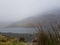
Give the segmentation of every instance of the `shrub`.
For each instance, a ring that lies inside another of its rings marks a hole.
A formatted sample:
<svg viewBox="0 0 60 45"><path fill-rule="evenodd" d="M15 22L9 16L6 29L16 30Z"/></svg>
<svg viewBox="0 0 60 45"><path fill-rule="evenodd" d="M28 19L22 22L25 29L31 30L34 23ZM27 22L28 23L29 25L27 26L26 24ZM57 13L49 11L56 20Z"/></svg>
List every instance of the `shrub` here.
<svg viewBox="0 0 60 45"><path fill-rule="evenodd" d="M43 28L43 26L38 26L41 28L38 28L39 32L37 33L38 37L37 35L38 45L60 45L60 36L59 32L60 34L60 29L59 25L54 25L56 26L51 25L52 31L48 30L44 31Z"/></svg>

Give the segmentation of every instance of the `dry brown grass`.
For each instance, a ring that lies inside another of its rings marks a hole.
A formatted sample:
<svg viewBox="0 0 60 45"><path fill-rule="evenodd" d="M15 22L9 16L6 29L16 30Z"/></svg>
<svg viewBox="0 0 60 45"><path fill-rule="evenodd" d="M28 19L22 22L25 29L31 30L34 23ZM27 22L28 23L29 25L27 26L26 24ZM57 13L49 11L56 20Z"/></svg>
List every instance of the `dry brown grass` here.
<svg viewBox="0 0 60 45"><path fill-rule="evenodd" d="M37 33L37 37L38 45L60 45L60 25L58 24L54 25L50 24L50 25L52 29L52 31L48 30L44 31L43 28L43 26L39 24L39 27L36 28L40 31Z"/></svg>

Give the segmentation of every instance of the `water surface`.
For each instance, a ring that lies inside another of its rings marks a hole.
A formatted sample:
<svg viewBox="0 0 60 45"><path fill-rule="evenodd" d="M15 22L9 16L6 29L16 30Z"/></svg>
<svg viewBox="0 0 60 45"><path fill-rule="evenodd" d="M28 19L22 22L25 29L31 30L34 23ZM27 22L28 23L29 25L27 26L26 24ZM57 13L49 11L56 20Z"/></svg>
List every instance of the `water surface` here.
<svg viewBox="0 0 60 45"><path fill-rule="evenodd" d="M35 33L37 31L33 28L0 28L0 32L6 32L9 33L7 32L16 33Z"/></svg>

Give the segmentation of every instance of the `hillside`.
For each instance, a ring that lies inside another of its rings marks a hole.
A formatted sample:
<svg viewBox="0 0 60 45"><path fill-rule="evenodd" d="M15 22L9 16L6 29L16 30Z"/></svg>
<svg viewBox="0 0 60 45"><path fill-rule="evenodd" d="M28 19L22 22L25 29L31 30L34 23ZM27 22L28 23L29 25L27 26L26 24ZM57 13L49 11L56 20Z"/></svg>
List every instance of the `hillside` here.
<svg viewBox="0 0 60 45"><path fill-rule="evenodd" d="M11 24L11 23L4 22L0 22L0 28L4 28Z"/></svg>
<svg viewBox="0 0 60 45"><path fill-rule="evenodd" d="M43 14L38 15L27 18L21 21L16 21L18 22L13 23L7 27L31 27L35 25L40 23L43 24L47 24L52 23L53 24L58 23L58 20L60 23L60 10L53 10L49 12L47 12Z"/></svg>

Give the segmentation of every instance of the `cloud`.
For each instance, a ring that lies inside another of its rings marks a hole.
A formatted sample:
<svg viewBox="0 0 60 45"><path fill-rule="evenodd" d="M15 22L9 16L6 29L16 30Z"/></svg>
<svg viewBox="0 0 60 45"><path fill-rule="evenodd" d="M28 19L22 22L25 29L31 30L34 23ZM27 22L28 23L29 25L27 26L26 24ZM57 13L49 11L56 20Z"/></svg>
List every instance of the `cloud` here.
<svg viewBox="0 0 60 45"><path fill-rule="evenodd" d="M59 7L60 9L60 5L58 4L60 4L60 0L0 0L0 22L3 21L3 22L8 21L14 21L12 22L19 20L21 20L27 17L38 14L38 13L42 13L42 12L52 9L50 8L55 8Z"/></svg>

